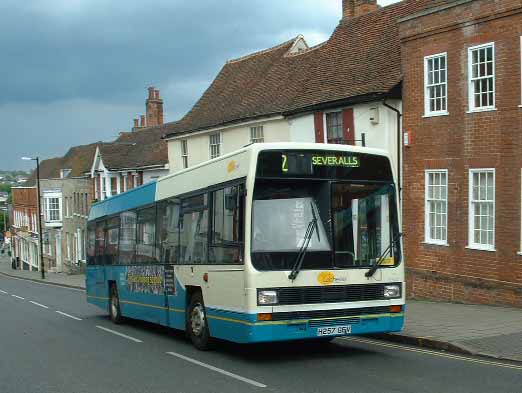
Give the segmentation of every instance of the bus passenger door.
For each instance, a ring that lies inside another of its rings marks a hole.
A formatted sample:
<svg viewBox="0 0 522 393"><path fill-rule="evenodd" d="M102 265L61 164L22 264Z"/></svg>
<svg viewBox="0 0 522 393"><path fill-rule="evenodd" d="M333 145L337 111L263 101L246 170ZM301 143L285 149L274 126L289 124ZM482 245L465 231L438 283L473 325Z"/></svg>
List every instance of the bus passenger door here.
<svg viewBox="0 0 522 393"><path fill-rule="evenodd" d="M179 246L180 200L173 198L157 203L157 231L156 236L157 254L161 263L163 264L164 272L163 280L164 284L164 293L163 302L166 310L165 315L166 324L170 327L180 329L184 329L185 325L185 307L184 298L181 293L182 292L177 282L176 273L178 260Z"/></svg>

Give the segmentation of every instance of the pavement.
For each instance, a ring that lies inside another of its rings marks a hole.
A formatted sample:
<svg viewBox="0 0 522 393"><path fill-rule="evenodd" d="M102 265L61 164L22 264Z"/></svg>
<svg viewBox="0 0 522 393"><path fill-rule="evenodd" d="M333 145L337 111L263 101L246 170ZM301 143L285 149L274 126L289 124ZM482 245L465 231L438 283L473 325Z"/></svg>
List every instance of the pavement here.
<svg viewBox="0 0 522 393"><path fill-rule="evenodd" d="M22 279L55 285L75 288L80 289L85 289L85 274L69 275L62 273L45 272L45 279L41 280L41 272L22 270L14 270L11 266L11 259L5 254L0 254L0 275L5 275Z"/></svg>
<svg viewBox="0 0 522 393"><path fill-rule="evenodd" d="M405 326L402 332L395 334L389 334L382 337L389 340L459 353L477 355L522 362L522 309L494 306L474 305L408 300L407 305Z"/></svg>
<svg viewBox="0 0 522 393"><path fill-rule="evenodd" d="M242 345L220 342L214 351L202 352L195 349L181 332L138 321L127 320L121 325L111 324L106 312L87 303L84 291L60 286L44 285L0 275L0 392L4 393L136 393L140 392L201 393L246 393L262 391L280 393L400 393L512 393L519 392L522 385L522 364L487 359L470 356L458 356L439 351L424 350L405 345L357 337L339 338L330 343L318 342L300 342Z"/></svg>
<svg viewBox="0 0 522 393"><path fill-rule="evenodd" d="M398 333L372 336L379 339L456 353L483 356L498 359L522 362L522 309L502 307L408 300L407 305L405 326L402 332ZM15 270L11 268L10 260L5 255L0 255L0 275L14 277L37 282L80 289L85 289L85 275L68 275L61 273L47 273L45 280L40 279L40 272L34 272Z"/></svg>

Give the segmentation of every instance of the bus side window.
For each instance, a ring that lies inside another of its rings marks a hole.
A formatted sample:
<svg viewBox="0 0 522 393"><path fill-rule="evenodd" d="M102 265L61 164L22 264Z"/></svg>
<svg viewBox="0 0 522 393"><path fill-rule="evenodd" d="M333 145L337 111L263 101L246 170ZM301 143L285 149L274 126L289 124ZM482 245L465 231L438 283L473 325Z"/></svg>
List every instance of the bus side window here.
<svg viewBox="0 0 522 393"><path fill-rule="evenodd" d="M157 205L157 231L156 235L157 239L157 254L161 263L174 264L178 262L179 237L180 233L179 228L180 202L176 199L169 199L169 200L161 202Z"/></svg>
<svg viewBox="0 0 522 393"><path fill-rule="evenodd" d="M120 223L119 258L120 264L132 264L135 262L136 244L136 212L128 211L120 214Z"/></svg>
<svg viewBox="0 0 522 393"><path fill-rule="evenodd" d="M95 238L95 254L96 264L100 265L104 265L106 263L105 258L105 221L101 221L96 223Z"/></svg>
<svg viewBox="0 0 522 393"><path fill-rule="evenodd" d="M119 233L120 221L119 217L108 219L107 224L106 234L105 249L106 264L117 264L118 260L118 253Z"/></svg>
<svg viewBox="0 0 522 393"><path fill-rule="evenodd" d="M179 263L186 264L207 264L208 238L208 193L199 195L182 200L182 212L180 226L180 236L179 259Z"/></svg>
<svg viewBox="0 0 522 393"><path fill-rule="evenodd" d="M95 244L96 234L95 229L96 227L94 223L90 223L88 226L87 249L87 264L90 265L94 265L96 264L95 255L96 257L95 248Z"/></svg>
<svg viewBox="0 0 522 393"><path fill-rule="evenodd" d="M155 258L155 243L156 221L156 207L155 206L138 211L137 217L136 234L136 263L148 264L158 262Z"/></svg>
<svg viewBox="0 0 522 393"><path fill-rule="evenodd" d="M243 185L239 185L212 192L212 218L211 247L209 251L209 255L210 263L217 264L237 264L242 262L242 250L244 226L243 225L244 200Z"/></svg>

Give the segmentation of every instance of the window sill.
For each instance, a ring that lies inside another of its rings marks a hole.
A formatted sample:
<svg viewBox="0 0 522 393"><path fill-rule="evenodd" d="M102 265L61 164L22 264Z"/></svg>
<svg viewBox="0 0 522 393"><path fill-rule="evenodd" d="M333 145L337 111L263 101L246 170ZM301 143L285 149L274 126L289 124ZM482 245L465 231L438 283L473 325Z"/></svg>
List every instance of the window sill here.
<svg viewBox="0 0 522 393"><path fill-rule="evenodd" d="M437 242L427 241L425 241L421 244L432 246L438 246L449 247L450 245L449 243Z"/></svg>
<svg viewBox="0 0 522 393"><path fill-rule="evenodd" d="M522 108L522 104L517 107Z"/></svg>
<svg viewBox="0 0 522 393"><path fill-rule="evenodd" d="M477 113L486 112L490 112L497 111L497 108L495 107L489 107L487 108L481 108L468 110L466 113L468 114Z"/></svg>
<svg viewBox="0 0 522 393"><path fill-rule="evenodd" d="M424 118L436 117L445 116L449 116L449 112L445 111L446 112L439 112L429 113L422 116Z"/></svg>
<svg viewBox="0 0 522 393"><path fill-rule="evenodd" d="M518 251L517 254L518 256L522 256L522 251Z"/></svg>
<svg viewBox="0 0 522 393"><path fill-rule="evenodd" d="M469 246L464 247L467 249L480 251L495 252L497 251L495 250L497 249L488 247L480 246L469 245Z"/></svg>

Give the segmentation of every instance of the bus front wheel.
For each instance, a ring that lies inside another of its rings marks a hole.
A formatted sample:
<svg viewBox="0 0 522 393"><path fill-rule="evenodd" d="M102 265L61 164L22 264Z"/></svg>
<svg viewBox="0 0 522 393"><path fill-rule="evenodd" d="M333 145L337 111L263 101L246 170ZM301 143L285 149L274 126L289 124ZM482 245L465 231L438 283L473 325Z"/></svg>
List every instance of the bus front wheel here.
<svg viewBox="0 0 522 393"><path fill-rule="evenodd" d="M112 284L110 290L109 309L109 313L111 321L116 324L121 324L123 319L121 313L119 298L117 289L116 285Z"/></svg>
<svg viewBox="0 0 522 393"><path fill-rule="evenodd" d="M206 313L202 295L201 292L196 292L192 295L187 312L187 332L194 346L200 350L206 350L211 349L213 343L209 331Z"/></svg>

